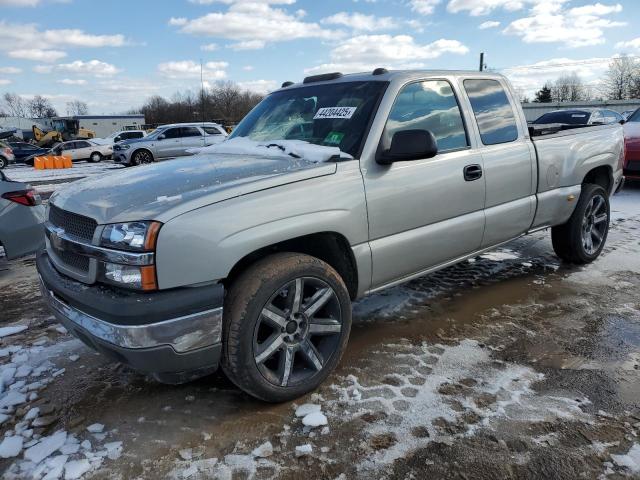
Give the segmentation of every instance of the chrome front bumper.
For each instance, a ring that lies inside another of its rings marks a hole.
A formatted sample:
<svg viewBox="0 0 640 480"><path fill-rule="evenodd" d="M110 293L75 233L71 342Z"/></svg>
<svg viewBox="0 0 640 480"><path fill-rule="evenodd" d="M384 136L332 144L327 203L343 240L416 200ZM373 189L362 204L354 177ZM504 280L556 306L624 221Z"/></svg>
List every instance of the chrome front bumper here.
<svg viewBox="0 0 640 480"><path fill-rule="evenodd" d="M78 326L91 336L119 347L129 349L144 349L162 346L171 346L178 354L220 343L222 331L222 307L186 316L175 318L152 324L131 326L117 325L101 320L68 305L47 288L41 280L41 288L43 297L57 318L72 331Z"/></svg>

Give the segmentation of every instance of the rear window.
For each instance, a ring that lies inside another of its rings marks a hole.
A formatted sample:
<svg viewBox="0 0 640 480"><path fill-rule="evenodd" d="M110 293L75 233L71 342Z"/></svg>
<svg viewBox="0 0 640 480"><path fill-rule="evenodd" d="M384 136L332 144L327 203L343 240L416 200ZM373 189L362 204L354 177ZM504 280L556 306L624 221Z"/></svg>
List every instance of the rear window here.
<svg viewBox="0 0 640 480"><path fill-rule="evenodd" d="M565 112L550 112L543 115L533 122L536 124L564 124L573 125L588 124L591 114L592 113L585 111L567 111Z"/></svg>
<svg viewBox="0 0 640 480"><path fill-rule="evenodd" d="M481 138L484 145L495 145L515 141L518 137L518 129L513 109L504 89L497 80L477 79L479 80L464 80L464 86L469 98L479 129Z"/></svg>

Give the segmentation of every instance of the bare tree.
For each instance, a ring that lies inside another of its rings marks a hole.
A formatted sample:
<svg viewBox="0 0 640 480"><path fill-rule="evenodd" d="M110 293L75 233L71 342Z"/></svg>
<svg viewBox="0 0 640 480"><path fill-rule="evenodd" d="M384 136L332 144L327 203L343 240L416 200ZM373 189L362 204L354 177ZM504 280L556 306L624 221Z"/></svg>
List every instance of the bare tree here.
<svg viewBox="0 0 640 480"><path fill-rule="evenodd" d="M8 116L23 117L27 117L28 111L27 102L21 97L17 94L8 92L3 95L4 107Z"/></svg>
<svg viewBox="0 0 640 480"><path fill-rule="evenodd" d="M258 103L262 100L263 96L240 88L236 84L229 82L222 82L208 89L196 92L189 91L176 93L168 100L159 96L151 97L142 107L131 112L144 114L147 122L153 124L200 121L216 121L231 124L238 122Z"/></svg>
<svg viewBox="0 0 640 480"><path fill-rule="evenodd" d="M78 100L74 100L66 103L66 107L67 115L88 115L88 106L85 102Z"/></svg>
<svg viewBox="0 0 640 480"><path fill-rule="evenodd" d="M588 100L590 96L590 91L585 87L581 78L574 72L572 74L559 77L554 83L551 92L553 101L558 102L572 102Z"/></svg>
<svg viewBox="0 0 640 480"><path fill-rule="evenodd" d="M56 116L57 114L53 106L50 101L46 98L40 95L36 95L33 99L28 102L28 107L31 117L36 118L48 118Z"/></svg>
<svg viewBox="0 0 640 480"><path fill-rule="evenodd" d="M640 74L640 68L637 61L627 56L623 56L612 59L602 85L603 95L610 100L625 100L631 98L635 92L633 92L635 83L637 85L637 79Z"/></svg>

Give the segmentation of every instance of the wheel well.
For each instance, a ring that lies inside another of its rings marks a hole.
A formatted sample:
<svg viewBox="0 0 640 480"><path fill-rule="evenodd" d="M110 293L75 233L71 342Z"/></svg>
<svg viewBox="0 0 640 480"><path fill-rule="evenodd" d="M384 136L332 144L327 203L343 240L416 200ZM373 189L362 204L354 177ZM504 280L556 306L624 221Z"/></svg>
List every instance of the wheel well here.
<svg viewBox="0 0 640 480"><path fill-rule="evenodd" d="M595 168L588 172L583 181L583 184L595 184L603 187L607 193L610 193L613 184L612 173L610 167L604 166L599 167Z"/></svg>
<svg viewBox="0 0 640 480"><path fill-rule="evenodd" d="M99 154L97 155L103 156L101 152L98 151L94 151L89 155L92 156L95 154Z"/></svg>
<svg viewBox="0 0 640 480"><path fill-rule="evenodd" d="M143 147L144 148L139 148L134 151L131 156L132 159L137 153L141 151L145 151L149 153L153 159L154 157L154 156L152 152L148 149Z"/></svg>
<svg viewBox="0 0 640 480"><path fill-rule="evenodd" d="M277 252L292 252L306 254L318 258L333 267L343 280L352 299L356 299L358 288L358 281L357 266L349 243L345 237L335 232L322 232L295 238L262 248L246 256L236 263L227 277L224 281L225 286L232 283L241 273L258 260Z"/></svg>

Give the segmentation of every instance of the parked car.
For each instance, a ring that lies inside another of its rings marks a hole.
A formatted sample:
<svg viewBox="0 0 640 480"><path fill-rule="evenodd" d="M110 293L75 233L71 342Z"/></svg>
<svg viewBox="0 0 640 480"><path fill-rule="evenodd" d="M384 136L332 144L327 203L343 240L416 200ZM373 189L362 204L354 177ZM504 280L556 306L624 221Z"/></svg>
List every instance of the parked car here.
<svg viewBox="0 0 640 480"><path fill-rule="evenodd" d="M16 258L36 251L43 248L45 243L43 223L46 215L40 197L33 188L23 183L10 181L1 170L0 172L0 244L4 249L5 254L8 259Z"/></svg>
<svg viewBox="0 0 640 480"><path fill-rule="evenodd" d="M184 123L167 125L159 127L147 136L141 139L127 140L114 145L114 151L115 161L127 165L137 165L150 163L163 159L190 155L187 150L198 147L202 147L219 143L226 139L228 135L221 125L213 123Z"/></svg>
<svg viewBox="0 0 640 480"><path fill-rule="evenodd" d="M552 111L544 114L533 122L534 125L551 124L578 125L598 125L620 123L625 120L622 115L612 110L595 108L591 109L568 109Z"/></svg>
<svg viewBox="0 0 640 480"><path fill-rule="evenodd" d="M634 112L627 120L624 126L625 146L625 154L624 173L627 178L635 180L640 180L640 109Z"/></svg>
<svg viewBox="0 0 640 480"><path fill-rule="evenodd" d="M4 142L0 141L0 169L6 168L9 164L14 162L15 158L14 154L10 146Z"/></svg>
<svg viewBox="0 0 640 480"><path fill-rule="evenodd" d="M610 221L609 198L622 184L623 136L621 125L590 126L539 136L537 127L528 128L517 96L504 76L489 73L440 71L394 72L378 69L370 74L314 76L270 94L244 118L227 141L195 156L83 180L53 194L48 205L47 249L36 258L46 300L55 315L72 333L97 350L166 382L181 382L215 370L220 363L232 382L256 398L275 402L296 398L316 388L336 367L346 347L351 327L351 301L479 255L529 232L550 228L555 252L568 263L585 264L597 259L605 245Z"/></svg>
<svg viewBox="0 0 640 480"><path fill-rule="evenodd" d="M73 161L87 160L87 161L95 163L112 157L113 153L113 146L109 144L102 145L89 140L72 140L74 141L63 142L56 145L50 151L55 155L61 155L70 156Z"/></svg>
<svg viewBox="0 0 640 480"><path fill-rule="evenodd" d="M42 155L46 155L50 150L46 148L39 147L30 143L24 142L8 142L9 146L12 148L16 161L26 163L25 161L29 158Z"/></svg>
<svg viewBox="0 0 640 480"><path fill-rule="evenodd" d="M144 130L126 130L122 131L113 132L110 136L103 138L96 138L92 139L95 143L104 144L114 144L126 140L139 139L143 138L147 136L147 132Z"/></svg>

